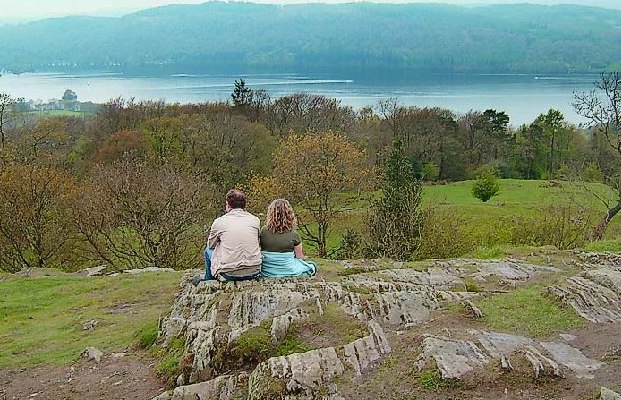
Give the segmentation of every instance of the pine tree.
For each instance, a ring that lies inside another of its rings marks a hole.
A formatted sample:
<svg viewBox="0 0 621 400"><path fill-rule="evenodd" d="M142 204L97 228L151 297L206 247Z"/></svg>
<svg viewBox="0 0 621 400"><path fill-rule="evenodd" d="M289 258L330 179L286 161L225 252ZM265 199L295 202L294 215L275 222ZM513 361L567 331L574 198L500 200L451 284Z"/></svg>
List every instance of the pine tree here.
<svg viewBox="0 0 621 400"><path fill-rule="evenodd" d="M231 95L233 102L235 107L245 107L251 104L252 99L253 91L247 87L245 81L241 78L235 80L234 85L234 89Z"/></svg>
<svg viewBox="0 0 621 400"><path fill-rule="evenodd" d="M420 181L414 178L413 168L406 155L401 141L396 139L385 165L385 179L382 189L382 196L373 202L369 223L370 233L370 249L376 256L387 257L399 260L407 260L411 258L413 253L417 248L420 241L422 218L421 208L422 188Z"/></svg>

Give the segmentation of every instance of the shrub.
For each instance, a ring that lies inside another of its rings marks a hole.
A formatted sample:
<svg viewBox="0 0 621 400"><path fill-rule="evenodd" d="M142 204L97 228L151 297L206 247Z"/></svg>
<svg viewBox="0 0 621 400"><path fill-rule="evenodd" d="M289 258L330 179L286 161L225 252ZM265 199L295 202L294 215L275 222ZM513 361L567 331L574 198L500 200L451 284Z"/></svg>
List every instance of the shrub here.
<svg viewBox="0 0 621 400"><path fill-rule="evenodd" d="M157 341L158 335L158 326L157 321L151 321L142 328L137 334L137 346L143 349L146 349L150 347Z"/></svg>
<svg viewBox="0 0 621 400"><path fill-rule="evenodd" d="M421 175L422 179L426 181L434 181L438 180L440 173L440 169L438 165L434 163L425 163L422 168Z"/></svg>
<svg viewBox="0 0 621 400"><path fill-rule="evenodd" d="M331 258L340 260L347 259L352 259L361 258L363 254L363 239L362 235L358 232L352 229L347 229L344 235L342 235L337 249L331 254Z"/></svg>
<svg viewBox="0 0 621 400"><path fill-rule="evenodd" d="M435 258L449 258L458 257L470 252L476 248L476 241L472 232L466 231L464 228L465 224L463 220L452 214L444 213L433 209L429 209L424 212L420 244L414 253L413 258L417 260Z"/></svg>
<svg viewBox="0 0 621 400"><path fill-rule="evenodd" d="M515 217L511 240L512 244L539 246L552 245L562 250L573 249L582 246L586 242L586 238L591 226L587 210L580 208L568 206L552 206L541 209L537 216L529 217Z"/></svg>
<svg viewBox="0 0 621 400"><path fill-rule="evenodd" d="M500 188L498 179L496 175L493 170L487 169L480 172L476 180L473 185L472 189L472 193L474 197L484 202L486 202L498 194Z"/></svg>

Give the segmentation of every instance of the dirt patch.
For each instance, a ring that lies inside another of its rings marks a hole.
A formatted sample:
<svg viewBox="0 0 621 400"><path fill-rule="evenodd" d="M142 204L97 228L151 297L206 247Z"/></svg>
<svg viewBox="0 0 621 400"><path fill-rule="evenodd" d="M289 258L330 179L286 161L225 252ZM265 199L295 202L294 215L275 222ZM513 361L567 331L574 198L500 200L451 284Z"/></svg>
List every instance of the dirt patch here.
<svg viewBox="0 0 621 400"><path fill-rule="evenodd" d="M159 394L165 390L165 385L156 375L153 369L153 360L144 355L119 353L115 355L105 355L98 365L93 361L81 360L73 365L58 367L39 367L23 370L0 370L0 399L5 400L39 399L50 400L60 399L65 400L94 399L149 399Z"/></svg>

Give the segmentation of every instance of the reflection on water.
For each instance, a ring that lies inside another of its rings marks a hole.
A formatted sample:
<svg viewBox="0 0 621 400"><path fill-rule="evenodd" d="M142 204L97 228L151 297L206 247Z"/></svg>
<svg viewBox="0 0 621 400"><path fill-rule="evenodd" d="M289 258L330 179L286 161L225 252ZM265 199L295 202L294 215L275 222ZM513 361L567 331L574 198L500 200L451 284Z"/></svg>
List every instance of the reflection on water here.
<svg viewBox="0 0 621 400"><path fill-rule="evenodd" d="M250 88L268 90L273 98L298 92L311 92L341 99L342 104L358 108L377 105L378 101L396 96L401 104L410 106L447 108L459 113L492 108L508 112L512 126L532 122L537 116L551 108L561 110L569 121L576 123L582 122L571 107L574 91L582 92L592 90L596 75L575 75L559 76L496 74L472 75L439 75L384 72L363 74L297 74L289 73L228 75L224 74L172 74L160 76L140 76L115 73L85 73L75 74L43 73L9 74L0 77L0 92L7 92L16 97L46 100L61 97L66 88L74 90L81 101L104 102L112 98L159 99L181 103L229 100L235 78L242 77Z"/></svg>

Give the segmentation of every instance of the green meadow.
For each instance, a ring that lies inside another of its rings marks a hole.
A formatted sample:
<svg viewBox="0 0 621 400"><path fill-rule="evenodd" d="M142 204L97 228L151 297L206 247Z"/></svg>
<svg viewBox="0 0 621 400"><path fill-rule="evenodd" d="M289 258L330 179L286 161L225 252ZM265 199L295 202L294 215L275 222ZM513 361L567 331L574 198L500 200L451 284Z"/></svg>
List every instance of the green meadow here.
<svg viewBox="0 0 621 400"><path fill-rule="evenodd" d="M606 208L601 199L613 202L615 198L614 192L605 185L597 183L580 183L560 181L550 181L505 179L500 181L500 193L485 204L474 197L471 192L474 180L464 181L443 185L426 185L423 189L423 207L432 210L445 221L453 220L461 233L474 243L474 248L486 248L514 246L528 244L512 242L519 233L514 231L537 221L543 221L546 217L549 223L562 209L567 211L565 217L571 219L580 216L587 231L594 227L604 215ZM342 236L349 228L364 233L371 195L352 204L351 209L341 214L332 227L329 239L329 248L336 249ZM585 248L593 250L621 250L621 216L610 223L603 241L583 244Z"/></svg>
<svg viewBox="0 0 621 400"><path fill-rule="evenodd" d="M35 272L44 275L26 278L16 275L0 274L0 367L26 367L42 364L54 364L63 365L75 360L86 347L93 346L105 352L121 351L134 344L139 345L141 331L167 313L179 284L181 272L149 273L138 275L121 275L114 277L94 277L90 278L46 270ZM98 322L92 330L84 330L83 325L93 320Z"/></svg>

